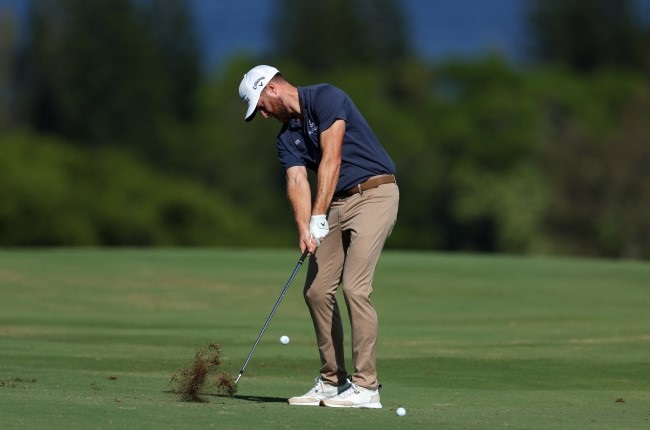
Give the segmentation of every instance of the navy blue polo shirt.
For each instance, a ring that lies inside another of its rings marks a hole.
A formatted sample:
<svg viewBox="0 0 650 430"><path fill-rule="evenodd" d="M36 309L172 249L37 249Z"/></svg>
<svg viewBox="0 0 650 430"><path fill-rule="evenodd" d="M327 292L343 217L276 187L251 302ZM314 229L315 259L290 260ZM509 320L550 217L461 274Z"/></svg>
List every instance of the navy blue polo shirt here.
<svg viewBox="0 0 650 430"><path fill-rule="evenodd" d="M338 88L327 84L319 84L305 87L297 87L304 120L292 119L284 124L276 140L276 147L281 164L286 169L296 166L303 166L317 172L322 156L320 145L320 133L330 127L336 120L341 119L347 123L342 146L342 156L339 179L335 192L351 188L373 176L385 174L395 174L395 165L388 154L381 145L364 118L347 94Z"/></svg>

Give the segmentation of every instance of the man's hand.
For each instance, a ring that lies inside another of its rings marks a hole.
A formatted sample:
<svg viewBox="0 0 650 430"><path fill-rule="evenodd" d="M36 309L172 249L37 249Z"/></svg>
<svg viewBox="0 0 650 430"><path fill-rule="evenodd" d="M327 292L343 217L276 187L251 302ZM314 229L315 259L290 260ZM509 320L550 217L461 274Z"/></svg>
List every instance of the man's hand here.
<svg viewBox="0 0 650 430"><path fill-rule="evenodd" d="M329 232L329 226L327 220L326 215L312 215L309 226L310 233L312 237L315 241L318 247L320 245L320 240L326 236Z"/></svg>

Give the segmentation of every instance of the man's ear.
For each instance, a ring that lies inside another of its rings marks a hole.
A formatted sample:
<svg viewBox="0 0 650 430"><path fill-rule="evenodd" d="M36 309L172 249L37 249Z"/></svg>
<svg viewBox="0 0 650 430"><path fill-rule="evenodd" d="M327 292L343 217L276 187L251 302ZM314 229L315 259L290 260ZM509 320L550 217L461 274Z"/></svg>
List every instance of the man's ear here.
<svg viewBox="0 0 650 430"><path fill-rule="evenodd" d="M271 94L275 96L277 96L277 87L274 82L269 82L264 88L264 90Z"/></svg>

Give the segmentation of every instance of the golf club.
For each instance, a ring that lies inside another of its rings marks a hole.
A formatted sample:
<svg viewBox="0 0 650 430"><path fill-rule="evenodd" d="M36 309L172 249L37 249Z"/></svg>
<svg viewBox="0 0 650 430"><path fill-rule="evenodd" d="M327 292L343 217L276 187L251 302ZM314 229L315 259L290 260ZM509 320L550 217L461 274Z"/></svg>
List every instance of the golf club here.
<svg viewBox="0 0 650 430"><path fill-rule="evenodd" d="M257 346L269 323L291 283L292 282L300 267L303 263L309 252L306 249L301 256L298 262L271 311L271 312L263 326L251 350L238 375L234 383L237 384L245 370Z"/></svg>

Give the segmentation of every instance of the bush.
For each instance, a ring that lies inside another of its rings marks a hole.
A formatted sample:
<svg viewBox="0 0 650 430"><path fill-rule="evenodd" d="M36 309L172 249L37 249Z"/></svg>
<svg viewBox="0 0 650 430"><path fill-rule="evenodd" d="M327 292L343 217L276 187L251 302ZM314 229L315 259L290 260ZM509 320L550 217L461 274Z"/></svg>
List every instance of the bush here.
<svg viewBox="0 0 650 430"><path fill-rule="evenodd" d="M57 140L25 134L15 134L0 137L0 189L4 190L0 205L0 244L5 246L102 245L233 245L262 244L274 241L272 237L253 237L254 232L251 220L217 193L186 180L170 177L154 170L127 154L113 150L84 151Z"/></svg>

